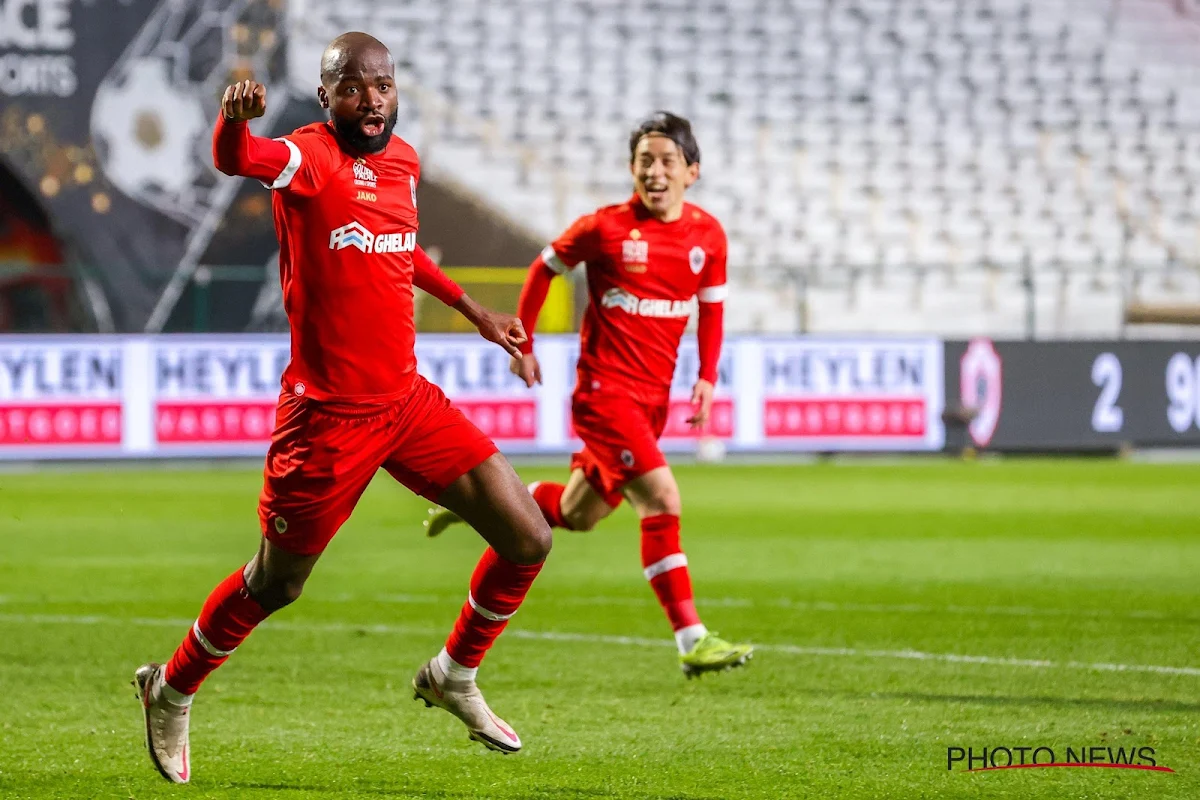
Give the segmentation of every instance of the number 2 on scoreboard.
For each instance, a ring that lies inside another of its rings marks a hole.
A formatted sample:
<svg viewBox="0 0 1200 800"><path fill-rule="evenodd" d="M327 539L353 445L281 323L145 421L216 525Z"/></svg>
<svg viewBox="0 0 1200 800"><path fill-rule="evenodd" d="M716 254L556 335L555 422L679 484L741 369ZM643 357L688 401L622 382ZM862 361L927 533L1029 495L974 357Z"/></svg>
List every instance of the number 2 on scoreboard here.
<svg viewBox="0 0 1200 800"><path fill-rule="evenodd" d="M1092 429L1100 433L1120 432L1123 425L1123 410L1116 404L1122 387L1122 369L1120 361L1116 355L1110 352L1105 352L1097 356L1093 364L1091 372L1092 382L1101 389L1092 414Z"/></svg>

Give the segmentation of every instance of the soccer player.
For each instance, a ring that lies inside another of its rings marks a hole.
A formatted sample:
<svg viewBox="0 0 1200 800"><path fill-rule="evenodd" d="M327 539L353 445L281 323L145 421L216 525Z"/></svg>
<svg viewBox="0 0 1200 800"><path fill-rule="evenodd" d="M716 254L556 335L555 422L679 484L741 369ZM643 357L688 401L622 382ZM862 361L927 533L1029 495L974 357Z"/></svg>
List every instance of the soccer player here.
<svg viewBox="0 0 1200 800"><path fill-rule="evenodd" d="M551 532L530 495L496 447L416 371L413 285L418 286L464 314L486 338L516 355L526 338L518 318L479 307L416 246L418 157L411 146L393 134L398 110L392 55L379 41L361 32L335 38L323 54L318 99L331 117L276 140L251 136L246 122L265 113L266 87L249 80L227 87L214 134L214 162L223 173L259 179L273 189L273 212L280 245L280 274L291 333L291 359L285 371L259 508L263 536L256 556L216 586L177 651L165 665L149 663L136 670L135 684L143 707L149 756L165 779L181 784L190 780L189 712L196 689L266 617L297 599L314 565L381 466L410 490L450 508L470 523L490 545L472 575L468 597L442 651L420 668L412 682L415 698L448 711L464 722L472 738L499 752L518 752L521 739L487 706L474 680L480 661L522 602L550 549Z"/></svg>
<svg viewBox="0 0 1200 800"><path fill-rule="evenodd" d="M667 421L669 392L678 350L690 313L698 308L699 375L692 392L692 426L701 426L709 419L722 339L723 301L726 295L726 236L716 219L685 200L684 193L700 176L700 151L687 119L661 111L634 129L629 142L634 194L629 200L582 217L533 261L520 297L518 313L527 331L532 332L552 279L585 261L589 301L583 324L571 417L584 448L573 456L568 484L538 482L528 487L550 526L587 532L627 499L640 518L643 571L674 630L681 668L687 677L744 664L753 651L750 645L725 642L705 627L695 608L686 557L680 545L681 498L676 481L657 443ZM512 368L529 387L542 381L530 334ZM426 524L431 537L461 519L453 509L433 510Z"/></svg>

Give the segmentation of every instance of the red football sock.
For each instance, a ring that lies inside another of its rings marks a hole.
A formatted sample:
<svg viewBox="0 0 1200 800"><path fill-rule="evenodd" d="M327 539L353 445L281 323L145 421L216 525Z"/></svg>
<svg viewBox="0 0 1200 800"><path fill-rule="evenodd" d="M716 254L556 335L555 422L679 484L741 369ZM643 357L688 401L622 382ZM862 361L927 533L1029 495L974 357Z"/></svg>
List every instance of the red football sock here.
<svg viewBox="0 0 1200 800"><path fill-rule="evenodd" d="M487 651L506 626L508 620L517 611L535 578L542 568L542 564L521 565L505 560L489 547L482 556L472 576L469 597L446 643L447 654L457 663L468 668L478 667Z"/></svg>
<svg viewBox="0 0 1200 800"><path fill-rule="evenodd" d="M168 686L183 694L193 694L208 675L223 663L236 648L268 614L250 595L246 587L243 572L243 566L216 587L206 600L198 618L166 666L164 676Z"/></svg>
<svg viewBox="0 0 1200 800"><path fill-rule="evenodd" d="M562 484L550 482L539 482L531 485L530 491L533 498L541 510L546 521L552 528L561 528L570 530L571 527L563 516L561 508L561 498L566 487Z"/></svg>
<svg viewBox="0 0 1200 800"><path fill-rule="evenodd" d="M678 630L702 622L695 608L686 555L682 551L680 543L680 523L678 515L663 514L644 518L641 522L641 553L645 576L649 581L674 630Z"/></svg>

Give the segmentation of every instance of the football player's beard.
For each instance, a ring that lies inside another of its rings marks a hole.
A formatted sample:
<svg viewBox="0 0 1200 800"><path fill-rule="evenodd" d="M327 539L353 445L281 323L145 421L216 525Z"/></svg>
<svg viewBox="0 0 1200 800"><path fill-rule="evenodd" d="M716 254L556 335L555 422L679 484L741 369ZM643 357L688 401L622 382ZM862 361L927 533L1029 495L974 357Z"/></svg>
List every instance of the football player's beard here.
<svg viewBox="0 0 1200 800"><path fill-rule="evenodd" d="M362 118L352 121L335 116L331 113L334 126L340 136L358 152L371 154L380 152L386 148L398 119L398 107L385 120L383 130L378 135L370 136L363 133L361 126Z"/></svg>

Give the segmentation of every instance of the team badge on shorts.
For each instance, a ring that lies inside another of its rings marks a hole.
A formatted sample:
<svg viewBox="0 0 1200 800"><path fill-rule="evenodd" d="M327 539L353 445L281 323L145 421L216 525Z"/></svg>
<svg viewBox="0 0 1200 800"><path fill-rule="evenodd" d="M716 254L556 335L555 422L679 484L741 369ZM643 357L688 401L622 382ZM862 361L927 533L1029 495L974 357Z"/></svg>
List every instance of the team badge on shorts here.
<svg viewBox="0 0 1200 800"><path fill-rule="evenodd" d="M287 532L288 526L287 520L280 516L275 516L273 523L276 533L281 535Z"/></svg>
<svg viewBox="0 0 1200 800"><path fill-rule="evenodd" d="M703 269L706 259L706 254L702 247L696 246L689 251L689 265L692 272L698 275Z"/></svg>
<svg viewBox="0 0 1200 800"><path fill-rule="evenodd" d="M632 453L628 448L621 451L619 456L621 461L627 468L631 468L634 464L635 460Z"/></svg>

